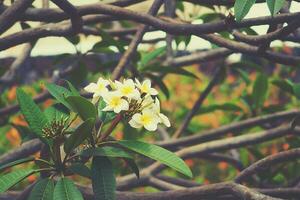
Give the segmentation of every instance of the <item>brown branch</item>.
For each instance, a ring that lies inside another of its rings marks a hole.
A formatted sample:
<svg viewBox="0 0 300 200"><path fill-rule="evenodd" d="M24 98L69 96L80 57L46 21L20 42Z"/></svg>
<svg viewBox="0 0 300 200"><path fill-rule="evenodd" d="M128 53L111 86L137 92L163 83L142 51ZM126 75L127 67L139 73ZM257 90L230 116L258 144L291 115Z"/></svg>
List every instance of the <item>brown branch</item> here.
<svg viewBox="0 0 300 200"><path fill-rule="evenodd" d="M8 7L0 16L0 35L6 31L8 29L18 20L22 19L22 17L21 17L24 11L32 4L34 0L18 0L14 2L12 6Z"/></svg>
<svg viewBox="0 0 300 200"><path fill-rule="evenodd" d="M2 165L19 159L28 157L28 156L33 154L37 152L41 149L42 143L39 139L35 139L24 143L19 147L12 150L0 156L0 165Z"/></svg>
<svg viewBox="0 0 300 200"><path fill-rule="evenodd" d="M72 29L74 32L75 33L79 33L82 28L83 23L82 19L77 10L71 3L66 0L50 0L55 4L61 9L68 15L70 16L72 25Z"/></svg>
<svg viewBox="0 0 300 200"><path fill-rule="evenodd" d="M136 50L144 35L148 27L149 26L143 25L141 25L136 32L134 37L129 45L127 50L125 52L115 68L112 74L112 80L118 80L121 76L126 66L129 62L131 58L136 51ZM155 15L158 11L160 7L163 2L162 0L155 0L148 13L151 15Z"/></svg>
<svg viewBox="0 0 300 200"><path fill-rule="evenodd" d="M294 56L286 55L269 51L267 51L263 53L259 51L259 47L255 46L252 46L244 43L238 42L231 40L225 39L221 37L214 34L209 34L205 35L197 35L200 37L209 41L222 47L225 47L236 52L238 52L248 54L254 56L259 56L271 61L276 62L282 64L287 64L298 65L300 62L300 57L298 56Z"/></svg>
<svg viewBox="0 0 300 200"><path fill-rule="evenodd" d="M244 170L235 178L235 182L238 183L240 183L251 177L254 174L263 169L267 169L269 167L279 163L285 162L291 160L296 160L300 158L300 148L295 148L297 149L294 149L278 153L274 155L271 155L260 160L255 163L254 163Z"/></svg>

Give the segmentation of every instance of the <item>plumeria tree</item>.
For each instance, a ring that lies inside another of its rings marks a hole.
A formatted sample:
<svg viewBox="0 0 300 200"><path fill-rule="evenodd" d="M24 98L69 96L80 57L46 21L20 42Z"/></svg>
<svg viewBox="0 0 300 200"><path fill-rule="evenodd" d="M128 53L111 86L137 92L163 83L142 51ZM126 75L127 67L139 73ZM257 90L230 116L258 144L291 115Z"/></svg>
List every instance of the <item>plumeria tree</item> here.
<svg viewBox="0 0 300 200"><path fill-rule="evenodd" d="M0 3L0 200L22 199L37 200L79 200L83 199L110 200L212 200L259 200L300 199L299 145L299 110L300 86L299 82L300 0L122 0L80 1L80 6L76 6L76 0L5 0ZM50 49L55 44L55 52L45 56L39 56ZM41 41L58 36L61 40L53 40L46 45ZM20 52L14 59L6 56ZM69 45L63 46L63 40Z"/></svg>

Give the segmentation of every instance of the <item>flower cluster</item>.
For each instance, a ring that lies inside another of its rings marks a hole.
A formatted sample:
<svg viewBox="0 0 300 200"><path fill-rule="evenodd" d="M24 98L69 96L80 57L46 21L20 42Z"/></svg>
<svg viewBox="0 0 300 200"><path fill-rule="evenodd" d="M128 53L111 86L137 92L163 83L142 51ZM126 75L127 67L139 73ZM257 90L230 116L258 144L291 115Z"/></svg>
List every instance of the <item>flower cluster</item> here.
<svg viewBox="0 0 300 200"><path fill-rule="evenodd" d="M104 79L100 77L96 83L91 83L84 88L88 92L93 93L93 98L92 102L95 103L102 97L106 105L102 111L112 111L116 113L120 113L124 115L129 121L130 125L135 128L139 128L143 127L150 131L156 131L158 123L162 123L168 127L170 127L170 123L168 118L164 114L160 113L160 103L157 97L158 93L156 89L152 88L150 80L146 80L141 83L139 80L126 79L121 82L119 81L113 81Z"/></svg>

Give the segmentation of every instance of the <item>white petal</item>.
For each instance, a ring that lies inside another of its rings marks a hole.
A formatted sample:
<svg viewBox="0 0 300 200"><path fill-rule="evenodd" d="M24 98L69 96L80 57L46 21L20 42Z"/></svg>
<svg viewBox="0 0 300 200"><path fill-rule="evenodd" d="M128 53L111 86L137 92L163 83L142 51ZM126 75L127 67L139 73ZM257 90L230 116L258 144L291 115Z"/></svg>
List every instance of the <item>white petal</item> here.
<svg viewBox="0 0 300 200"><path fill-rule="evenodd" d="M151 81L149 79L145 79L147 80L143 81L143 85L146 85L148 87L146 88L151 88Z"/></svg>
<svg viewBox="0 0 300 200"><path fill-rule="evenodd" d="M121 106L116 106L118 107L114 107L113 111L116 113L120 113L122 109Z"/></svg>
<svg viewBox="0 0 300 200"><path fill-rule="evenodd" d="M95 96L94 94L92 101L93 104L97 103L98 99L99 101L100 96Z"/></svg>
<svg viewBox="0 0 300 200"><path fill-rule="evenodd" d="M97 90L97 84L93 83L91 83L85 87L84 90L88 92L92 93L96 92L94 91Z"/></svg>
<svg viewBox="0 0 300 200"><path fill-rule="evenodd" d="M169 120L168 117L163 114L160 113L159 116L161 120L161 121L165 126L170 127L171 125Z"/></svg>
<svg viewBox="0 0 300 200"><path fill-rule="evenodd" d="M141 124L141 116L143 116L139 113L137 113L133 115L132 118L135 122Z"/></svg>
<svg viewBox="0 0 300 200"><path fill-rule="evenodd" d="M102 84L106 86L109 85L110 82L109 81L104 79L100 77L97 82L97 86L98 85Z"/></svg>
<svg viewBox="0 0 300 200"><path fill-rule="evenodd" d="M152 88L149 89L149 94L152 95L157 95L158 93L158 91L156 89Z"/></svg>
<svg viewBox="0 0 300 200"><path fill-rule="evenodd" d="M149 130L150 131L155 131L157 128L157 123L149 123L151 124L144 125L145 129Z"/></svg>
<svg viewBox="0 0 300 200"><path fill-rule="evenodd" d="M135 121L136 120L131 119L129 122L130 126L134 128L140 128L143 126Z"/></svg>
<svg viewBox="0 0 300 200"><path fill-rule="evenodd" d="M121 106L120 104L121 110L128 110L129 109L129 105L127 101L123 99L121 101Z"/></svg>

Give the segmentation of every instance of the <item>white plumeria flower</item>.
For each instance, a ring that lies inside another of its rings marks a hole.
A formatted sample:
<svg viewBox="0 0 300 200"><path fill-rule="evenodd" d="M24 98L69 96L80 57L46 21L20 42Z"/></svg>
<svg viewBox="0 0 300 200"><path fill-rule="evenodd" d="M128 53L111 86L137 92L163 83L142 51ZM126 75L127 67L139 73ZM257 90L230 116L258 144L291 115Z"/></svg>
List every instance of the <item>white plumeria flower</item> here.
<svg viewBox="0 0 300 200"><path fill-rule="evenodd" d="M128 110L129 108L129 103L124 99L122 99L122 96L118 93L120 92L107 92L104 96L103 94L103 99L107 105L106 106L103 110L104 111L114 111L115 113L119 113L123 110Z"/></svg>
<svg viewBox="0 0 300 200"><path fill-rule="evenodd" d="M170 127L171 125L169 120L168 117L160 112L160 103L158 99L159 98L155 98L155 102L152 107L152 109L154 112L159 118L160 122L164 124L165 126Z"/></svg>
<svg viewBox="0 0 300 200"><path fill-rule="evenodd" d="M93 93L93 99L92 101L93 103L97 102L99 98L108 92L107 84L108 86L110 82L109 81L104 79L100 77L97 82L98 83L91 83L84 88L84 90L90 93Z"/></svg>
<svg viewBox="0 0 300 200"><path fill-rule="evenodd" d="M152 95L156 95L158 94L157 90L151 87L151 81L149 79L145 80L141 83L140 82L138 79L135 79L136 83L136 85L141 91L141 93L144 93Z"/></svg>
<svg viewBox="0 0 300 200"><path fill-rule="evenodd" d="M134 81L131 79L127 79L129 80L124 80L123 83L119 82L120 81L115 81L115 86L117 90L122 96L127 97L130 99L138 99L140 98L140 94L138 90L136 89Z"/></svg>
<svg viewBox="0 0 300 200"><path fill-rule="evenodd" d="M131 121L130 119L129 124L134 128L139 128L143 127L148 130L150 131L154 131L157 129L157 125L159 122L157 115L150 110L143 110L142 113L137 113L133 115Z"/></svg>

